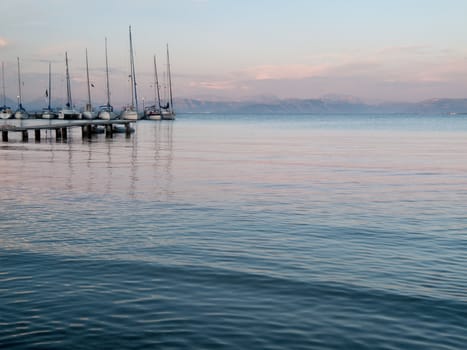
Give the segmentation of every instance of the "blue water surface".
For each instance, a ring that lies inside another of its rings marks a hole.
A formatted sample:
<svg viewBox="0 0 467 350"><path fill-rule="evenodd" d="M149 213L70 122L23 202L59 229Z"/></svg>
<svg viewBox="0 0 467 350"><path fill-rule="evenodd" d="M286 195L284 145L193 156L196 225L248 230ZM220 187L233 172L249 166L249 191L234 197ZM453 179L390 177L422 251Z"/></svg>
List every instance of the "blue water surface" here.
<svg viewBox="0 0 467 350"><path fill-rule="evenodd" d="M56 141L54 134L43 133L41 142L22 142L20 135L10 135L10 142L0 144L0 347L15 349L142 349L464 349L467 342L467 162L467 116L382 115L205 115L178 115L176 121L138 121L134 135L95 136L83 139L80 130L71 130L67 141Z"/></svg>

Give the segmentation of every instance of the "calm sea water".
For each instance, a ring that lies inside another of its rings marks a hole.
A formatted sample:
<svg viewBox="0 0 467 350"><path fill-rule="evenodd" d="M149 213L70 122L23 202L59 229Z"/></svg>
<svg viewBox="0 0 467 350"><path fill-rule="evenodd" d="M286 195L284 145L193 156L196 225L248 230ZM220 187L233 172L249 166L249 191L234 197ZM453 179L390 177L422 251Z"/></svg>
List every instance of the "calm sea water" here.
<svg viewBox="0 0 467 350"><path fill-rule="evenodd" d="M21 142L20 135L10 135L10 143L0 143L0 347L15 349L32 348L55 349L360 349L466 349L467 335L467 116L347 115L334 116L180 115L175 122L139 122L133 136L117 135L110 139L101 134L85 141L76 129L66 142L57 142L50 134L39 143Z"/></svg>

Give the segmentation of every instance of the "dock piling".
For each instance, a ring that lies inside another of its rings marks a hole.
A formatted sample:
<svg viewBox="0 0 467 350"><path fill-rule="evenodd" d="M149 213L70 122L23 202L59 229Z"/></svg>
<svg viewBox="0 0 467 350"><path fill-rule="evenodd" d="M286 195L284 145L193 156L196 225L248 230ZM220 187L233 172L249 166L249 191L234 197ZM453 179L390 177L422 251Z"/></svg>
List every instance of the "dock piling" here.
<svg viewBox="0 0 467 350"><path fill-rule="evenodd" d="M106 136L112 138L113 136L113 126L111 125L106 125L105 129L106 133Z"/></svg>
<svg viewBox="0 0 467 350"><path fill-rule="evenodd" d="M126 120L113 120L109 121L99 120L87 122L78 121L74 122L69 121L56 123L50 123L42 125L32 124L34 125L28 125L22 123L20 126L8 125L9 124L0 125L0 130L2 134L2 142L8 142L8 132L21 132L22 140L27 143L29 136L29 130L34 130L34 137L36 142L40 142L41 134L41 130L46 130L46 137L48 137L49 130L55 132L56 140L66 140L68 135L68 128L77 127L81 128L83 137L92 137L94 131L98 131L98 126L104 126L106 135L108 137L113 137L113 133L115 132L114 125L124 125L126 136L129 137L134 130L131 126L131 122Z"/></svg>

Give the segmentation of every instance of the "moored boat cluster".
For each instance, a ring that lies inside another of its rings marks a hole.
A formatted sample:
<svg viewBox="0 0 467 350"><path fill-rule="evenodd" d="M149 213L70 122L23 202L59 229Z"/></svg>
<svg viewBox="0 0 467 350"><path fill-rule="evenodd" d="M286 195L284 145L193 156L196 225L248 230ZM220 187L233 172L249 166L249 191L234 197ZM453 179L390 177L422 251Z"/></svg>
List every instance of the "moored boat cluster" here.
<svg viewBox="0 0 467 350"><path fill-rule="evenodd" d="M106 93L107 103L94 109L91 102L91 95L87 49L86 53L87 103L82 111L77 110L72 102L71 84L67 52L65 52L66 82L67 100L65 105L62 109L52 108L51 103L52 88L51 81L51 65L49 62L49 81L46 95L48 102L48 106L39 113L34 114L36 118L49 119L65 119L69 120L80 119L94 119L111 120L115 119L134 120L144 119L159 120L175 120L175 114L173 106L169 51L167 44L167 73L168 95L167 101L162 102L160 97L159 86L156 63L156 58L154 55L154 104L146 107L140 112L138 106L137 89L132 40L131 27L129 27L130 61L131 97L131 103L123 107L120 113L115 112L110 100L109 68L107 50L107 39L105 39L106 75ZM4 64L2 61L2 88L3 106L0 106L0 119L29 119L32 115L23 107L21 89L22 83L20 65L20 57L17 58L18 72L18 105L16 111L6 105L5 81L4 76Z"/></svg>

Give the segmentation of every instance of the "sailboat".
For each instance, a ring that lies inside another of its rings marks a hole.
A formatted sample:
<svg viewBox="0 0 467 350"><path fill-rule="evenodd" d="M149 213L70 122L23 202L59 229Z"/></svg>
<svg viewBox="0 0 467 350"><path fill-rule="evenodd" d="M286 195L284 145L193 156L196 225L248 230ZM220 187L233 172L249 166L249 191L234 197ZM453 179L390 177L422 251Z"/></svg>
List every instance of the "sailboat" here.
<svg viewBox="0 0 467 350"><path fill-rule="evenodd" d="M51 64L49 61L49 75L48 90L46 90L46 96L48 99L48 107L43 109L42 114L42 119L51 119L58 118L58 113L54 112L51 107Z"/></svg>
<svg viewBox="0 0 467 350"><path fill-rule="evenodd" d="M165 120L174 120L175 118L175 114L173 106L172 88L171 77L170 63L169 52L169 48L167 43L167 76L168 92L169 94L167 103L163 106L161 106L162 112L162 119Z"/></svg>
<svg viewBox="0 0 467 350"><path fill-rule="evenodd" d="M14 114L15 119L25 119L29 118L29 115L22 105L22 101L21 86L22 85L20 67L20 62L19 57L17 57L18 69L18 107Z"/></svg>
<svg viewBox="0 0 467 350"><path fill-rule="evenodd" d="M144 113L147 119L154 120L161 120L160 95L158 77L157 72L156 61L156 57L154 54L154 90L155 98L154 105L146 107Z"/></svg>
<svg viewBox="0 0 467 350"><path fill-rule="evenodd" d="M67 102L64 108L63 107L59 114L59 119L81 119L81 113L75 109L73 107L71 93L71 86L69 70L67 52L65 52L66 73L67 93Z"/></svg>
<svg viewBox="0 0 467 350"><path fill-rule="evenodd" d="M121 119L131 120L135 120L139 119L138 116L138 105L136 85L135 69L134 62L133 47L132 43L131 26L129 26L129 30L130 52L130 72L131 94L131 104L124 107L120 116Z"/></svg>
<svg viewBox="0 0 467 350"><path fill-rule="evenodd" d="M87 83L88 101L82 114L82 118L85 119L93 119L97 116L96 115L92 110L91 98L90 83L89 75L88 56L88 52L86 48L86 71Z"/></svg>
<svg viewBox="0 0 467 350"><path fill-rule="evenodd" d="M105 38L105 48L106 70L106 86L107 100L107 104L99 107L98 117L99 119L108 120L115 119L117 116L115 112L114 114L113 107L110 102L110 94L109 73L108 61L107 44L107 38Z"/></svg>
<svg viewBox="0 0 467 350"><path fill-rule="evenodd" d="M12 111L10 107L6 106L6 96L5 89L4 70L4 62L2 62L2 81L3 101L3 106L0 107L0 119L9 119L13 117Z"/></svg>

